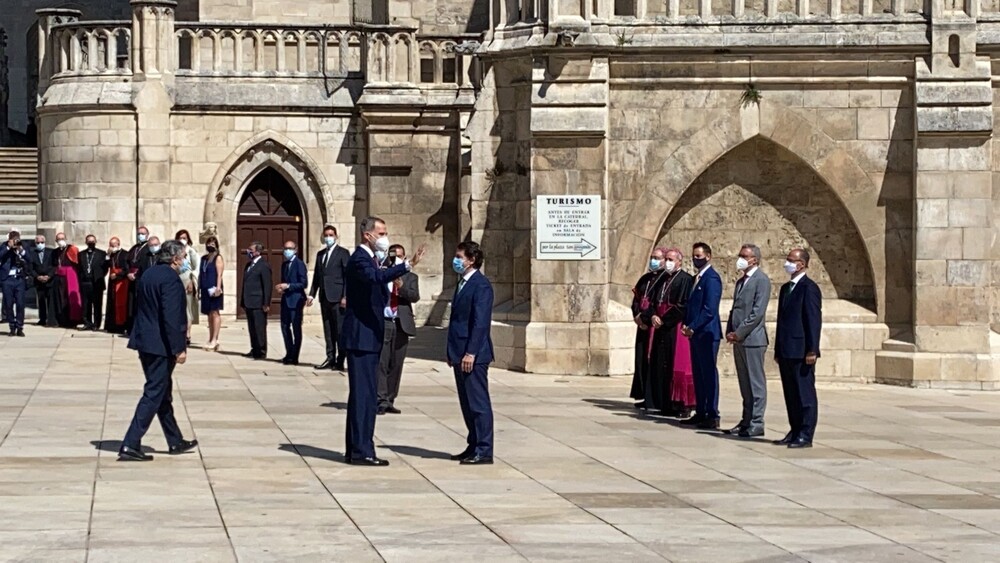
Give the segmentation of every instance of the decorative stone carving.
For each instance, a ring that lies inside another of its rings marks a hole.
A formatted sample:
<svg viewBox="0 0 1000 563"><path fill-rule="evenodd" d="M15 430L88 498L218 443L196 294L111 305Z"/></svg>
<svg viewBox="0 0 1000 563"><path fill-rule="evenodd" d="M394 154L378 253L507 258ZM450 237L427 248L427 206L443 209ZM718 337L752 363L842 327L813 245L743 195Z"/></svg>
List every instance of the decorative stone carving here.
<svg viewBox="0 0 1000 563"><path fill-rule="evenodd" d="M218 228L216 222L206 222L205 225L204 230L200 233L199 238L201 244L205 244L208 238L214 236L218 237Z"/></svg>

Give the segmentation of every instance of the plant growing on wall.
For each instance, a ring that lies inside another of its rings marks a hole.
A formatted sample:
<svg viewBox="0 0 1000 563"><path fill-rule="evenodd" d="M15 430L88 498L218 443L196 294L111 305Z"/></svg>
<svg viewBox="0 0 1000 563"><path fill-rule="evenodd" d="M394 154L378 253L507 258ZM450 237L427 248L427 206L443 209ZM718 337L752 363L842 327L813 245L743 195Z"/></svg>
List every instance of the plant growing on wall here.
<svg viewBox="0 0 1000 563"><path fill-rule="evenodd" d="M616 43L618 47L623 47L629 45L633 43L633 36L626 34L625 29L615 34Z"/></svg>
<svg viewBox="0 0 1000 563"><path fill-rule="evenodd" d="M761 93L753 83L748 83L740 99L742 108L746 108L751 105L755 105L759 106L762 95Z"/></svg>
<svg viewBox="0 0 1000 563"><path fill-rule="evenodd" d="M491 191L495 186L499 179L506 171L504 165L498 162L494 167L485 171L485 175L488 187Z"/></svg>

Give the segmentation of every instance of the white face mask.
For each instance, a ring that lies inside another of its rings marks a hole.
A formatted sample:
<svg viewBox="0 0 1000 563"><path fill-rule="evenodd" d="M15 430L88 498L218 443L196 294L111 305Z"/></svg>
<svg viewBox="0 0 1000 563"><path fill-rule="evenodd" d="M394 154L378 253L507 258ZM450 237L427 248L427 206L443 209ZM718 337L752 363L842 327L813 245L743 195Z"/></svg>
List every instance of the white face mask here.
<svg viewBox="0 0 1000 563"><path fill-rule="evenodd" d="M675 271L677 267L676 261L670 260L665 260L663 269L668 273L671 273Z"/></svg>
<svg viewBox="0 0 1000 563"><path fill-rule="evenodd" d="M381 236L375 240L375 246L377 250L383 253L387 253L390 246L391 246L389 240L387 236Z"/></svg>
<svg viewBox="0 0 1000 563"><path fill-rule="evenodd" d="M58 239L57 244L59 248L64 248L68 245L67 244L66 240L59 240Z"/></svg>
<svg viewBox="0 0 1000 563"><path fill-rule="evenodd" d="M736 266L738 270L743 271L747 270L750 266L748 260L742 257L739 257L736 262Z"/></svg>
<svg viewBox="0 0 1000 563"><path fill-rule="evenodd" d="M786 260L784 264L784 269L788 275L794 275L797 271L798 266L794 263Z"/></svg>

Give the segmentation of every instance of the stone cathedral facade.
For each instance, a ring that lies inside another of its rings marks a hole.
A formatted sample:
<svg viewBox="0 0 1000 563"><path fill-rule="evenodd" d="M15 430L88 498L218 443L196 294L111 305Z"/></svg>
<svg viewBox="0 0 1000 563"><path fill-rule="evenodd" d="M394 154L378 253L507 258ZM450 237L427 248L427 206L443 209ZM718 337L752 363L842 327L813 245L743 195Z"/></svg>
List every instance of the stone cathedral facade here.
<svg viewBox="0 0 1000 563"><path fill-rule="evenodd" d="M630 321L631 290L655 246L710 242L730 295L739 246L752 241L763 249L765 270L780 283L782 259L792 246L808 247L825 300L820 378L966 388L1000 388L1000 215L1000 145L994 145L996 79L993 70L1000 62L1000 9L995 0L430 0L278 2L266 0L131 0L129 20L93 21L80 11L58 8L38 11L37 129L40 145L40 232L129 237L139 223L167 237L180 228L219 235L228 265L240 264L240 248L258 238L277 254L284 239L297 239L311 262L325 222L338 226L344 245L352 245L360 218L372 213L387 219L392 241L429 248L431 259L421 266L421 319L440 324L456 282L448 267L455 243L468 237L482 242L496 289L495 338L500 366L542 373L619 374L632 371L634 328ZM534 254L537 195L601 195L601 256L589 261L544 260ZM233 296L239 267L225 273ZM733 369L724 352L719 366Z"/></svg>

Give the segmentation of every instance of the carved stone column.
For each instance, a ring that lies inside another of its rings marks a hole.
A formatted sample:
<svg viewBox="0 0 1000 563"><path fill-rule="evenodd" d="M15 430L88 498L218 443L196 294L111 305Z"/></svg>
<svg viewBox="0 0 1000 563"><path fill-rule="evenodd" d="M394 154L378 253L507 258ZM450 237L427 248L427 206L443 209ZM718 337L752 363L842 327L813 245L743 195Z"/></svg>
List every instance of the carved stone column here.
<svg viewBox="0 0 1000 563"><path fill-rule="evenodd" d="M912 343L891 343L876 357L877 380L915 385L980 388L997 388L1000 376L993 350L997 335L989 328L993 308L991 248L996 224L993 215L993 115L990 60L976 56L976 22L973 14L941 0L934 0L932 7L932 52L929 62L922 57L916 59L915 233L914 320Z"/></svg>

